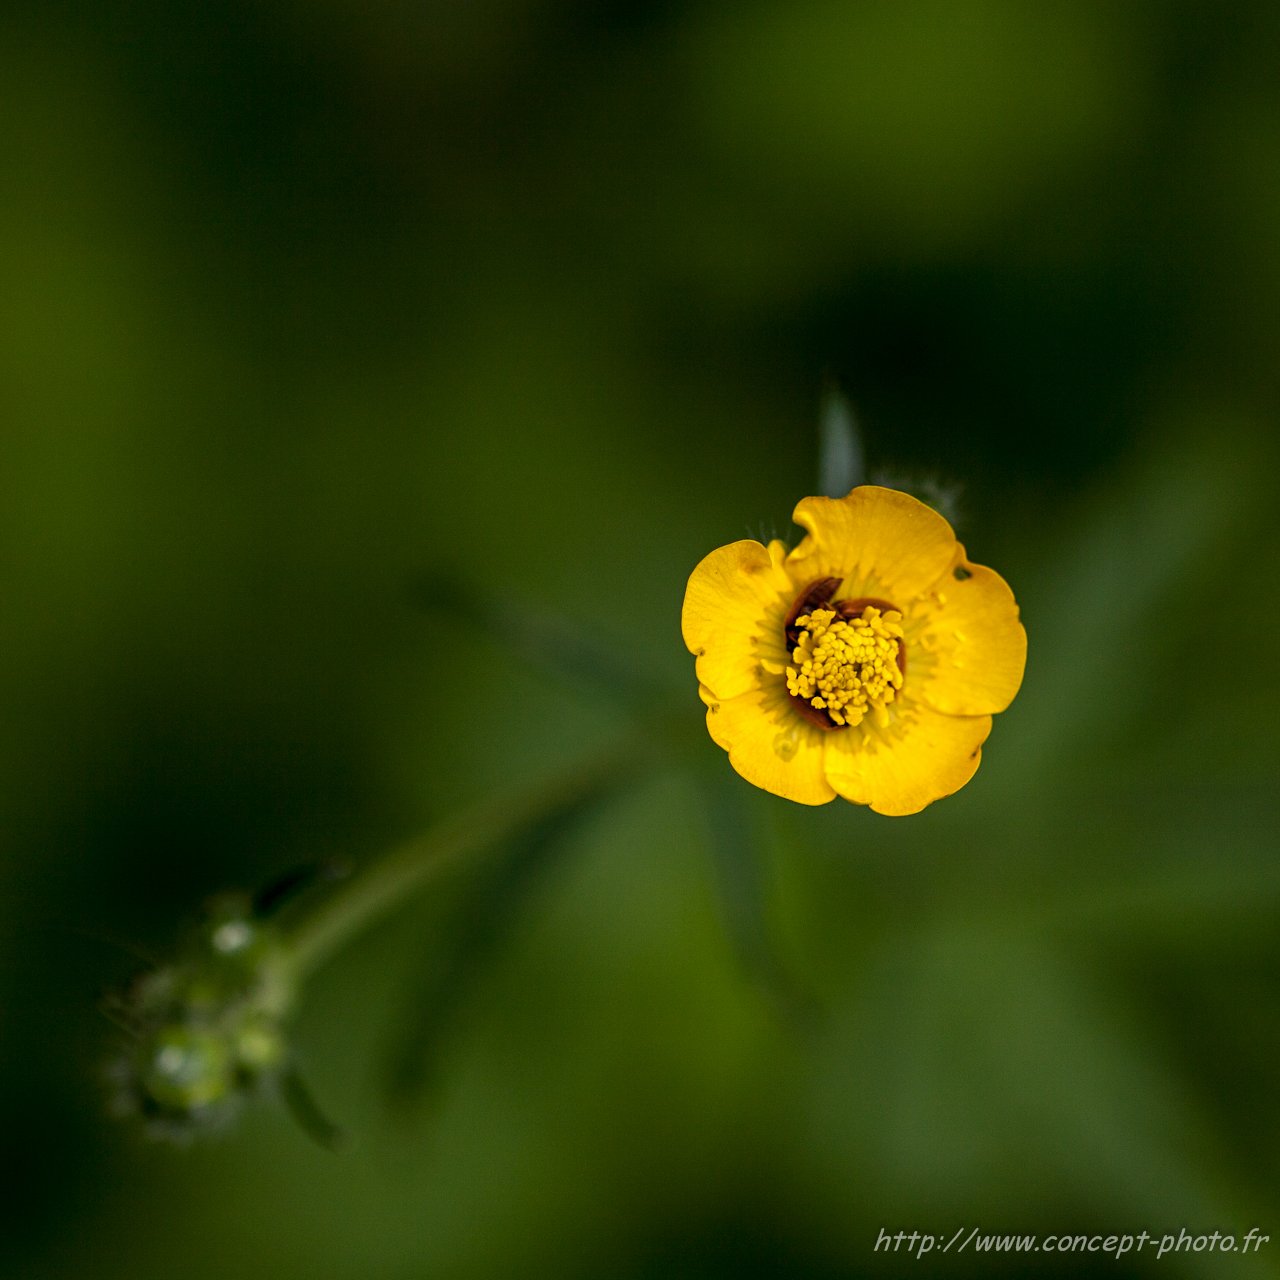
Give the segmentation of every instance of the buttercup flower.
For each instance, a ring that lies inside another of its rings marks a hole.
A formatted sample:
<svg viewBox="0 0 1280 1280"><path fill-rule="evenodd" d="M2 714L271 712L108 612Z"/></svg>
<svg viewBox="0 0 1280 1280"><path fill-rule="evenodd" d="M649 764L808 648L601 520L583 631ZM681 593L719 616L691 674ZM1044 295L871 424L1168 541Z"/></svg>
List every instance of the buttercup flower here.
<svg viewBox="0 0 1280 1280"><path fill-rule="evenodd" d="M970 562L945 518L907 493L864 485L840 499L805 498L792 517L807 533L792 551L781 542L738 541L713 551L692 571L682 612L683 637L696 662L709 731L739 774L758 787L803 804L824 804L838 795L887 815L908 815L962 788L976 772L994 714L1006 708L1021 687L1027 639L1011 589L994 570Z"/></svg>

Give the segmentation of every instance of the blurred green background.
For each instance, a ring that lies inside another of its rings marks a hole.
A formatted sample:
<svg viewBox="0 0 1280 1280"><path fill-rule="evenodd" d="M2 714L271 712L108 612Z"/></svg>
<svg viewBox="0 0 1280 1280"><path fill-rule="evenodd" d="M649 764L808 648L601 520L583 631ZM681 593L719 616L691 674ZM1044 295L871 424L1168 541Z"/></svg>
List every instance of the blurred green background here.
<svg viewBox="0 0 1280 1280"><path fill-rule="evenodd" d="M1280 8L1258 4L620 0L130 3L15 0L0 18L0 930L4 1132L9 1161L0 1264L13 1277L635 1277L1280 1274L1280 946L1277 412L1280 408ZM329 855L364 859L433 820L578 760L615 731L618 709L529 666L429 598L442 573L510 610L539 609L594 637L688 705L690 753L591 817L501 908L433 1042L429 1088L414 1107L388 1105L385 1084L420 992L477 895L460 875L349 949L307 989L296 1044L312 1089L354 1139L341 1155L318 1149L267 1102L214 1141L175 1151L105 1118L99 1067L113 1038L94 1001L137 966L117 940L162 953L203 898ZM853 395L874 469L961 486L960 537L1015 586L1031 638L1027 680L968 789L917 818L891 821L841 804L810 812L737 785L702 722L677 618L687 572L714 545L787 530L793 501L814 489L816 401L828 373ZM992 1231L1265 1231L1259 1257L911 1257L873 1252L877 1231L977 1227ZM805 1016L783 1013L759 939L764 929ZM720 784L725 806L708 812L692 769Z"/></svg>

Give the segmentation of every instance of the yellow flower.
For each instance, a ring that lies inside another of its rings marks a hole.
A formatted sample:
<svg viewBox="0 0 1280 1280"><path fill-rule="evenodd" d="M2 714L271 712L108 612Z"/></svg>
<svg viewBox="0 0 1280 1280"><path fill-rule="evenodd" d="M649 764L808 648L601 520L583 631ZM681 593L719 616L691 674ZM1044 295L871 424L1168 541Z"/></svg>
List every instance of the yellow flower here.
<svg viewBox="0 0 1280 1280"><path fill-rule="evenodd" d="M802 804L819 805L840 796L888 815L908 815L963 787L976 772L994 714L1006 708L1020 688L1025 663L1026 637L1012 592L997 572L971 562L944 517L904 492L864 485L840 499L805 498L795 508L794 519L808 534L791 552L780 542L739 541L713 551L692 571L682 612L682 633L696 663L710 734L742 777L764 789Z"/></svg>

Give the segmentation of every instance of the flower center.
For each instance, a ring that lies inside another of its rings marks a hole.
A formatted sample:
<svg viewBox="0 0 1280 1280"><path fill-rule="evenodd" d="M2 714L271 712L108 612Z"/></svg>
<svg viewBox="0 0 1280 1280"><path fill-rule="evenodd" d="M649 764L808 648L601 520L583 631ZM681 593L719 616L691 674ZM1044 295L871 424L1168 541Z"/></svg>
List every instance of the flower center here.
<svg viewBox="0 0 1280 1280"><path fill-rule="evenodd" d="M869 603L852 615L845 602L836 602L835 608L815 607L795 618L791 633L797 638L786 673L788 692L802 704L809 718L815 719L811 707L829 727L856 726L870 710L882 725L888 718L887 708L903 685L901 613Z"/></svg>

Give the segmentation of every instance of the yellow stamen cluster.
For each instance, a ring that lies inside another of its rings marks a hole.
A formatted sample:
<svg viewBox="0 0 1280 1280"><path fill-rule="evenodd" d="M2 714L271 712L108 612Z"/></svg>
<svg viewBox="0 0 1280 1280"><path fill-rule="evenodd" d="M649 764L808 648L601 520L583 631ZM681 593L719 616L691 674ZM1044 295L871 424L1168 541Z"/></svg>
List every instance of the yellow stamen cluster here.
<svg viewBox="0 0 1280 1280"><path fill-rule="evenodd" d="M887 708L903 685L903 676L898 664L899 643L903 635L901 613L867 605L860 616L849 620L839 619L836 611L819 607L796 619L796 627L803 628L786 672L788 693L827 713L834 725L858 725L870 709L881 724L887 722Z"/></svg>

